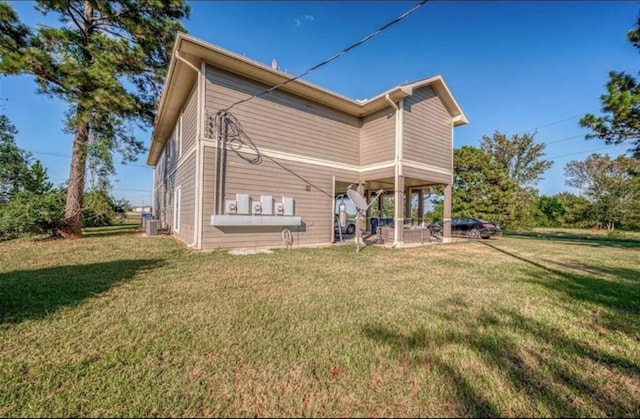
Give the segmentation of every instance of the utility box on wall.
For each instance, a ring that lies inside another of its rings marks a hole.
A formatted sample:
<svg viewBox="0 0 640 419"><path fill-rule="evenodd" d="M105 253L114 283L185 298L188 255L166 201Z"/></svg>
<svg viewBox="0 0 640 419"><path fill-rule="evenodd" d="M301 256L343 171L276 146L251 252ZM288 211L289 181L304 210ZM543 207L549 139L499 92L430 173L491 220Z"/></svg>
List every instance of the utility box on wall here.
<svg viewBox="0 0 640 419"><path fill-rule="evenodd" d="M293 207L295 206L294 199L291 197L284 197L282 198L283 210L283 216L293 216L295 208Z"/></svg>
<svg viewBox="0 0 640 419"><path fill-rule="evenodd" d="M262 215L272 215L274 214L273 209L273 197L270 195L261 195L261 203Z"/></svg>
<svg viewBox="0 0 640 419"><path fill-rule="evenodd" d="M251 214L251 206L250 208L251 200L249 194L236 194L236 213L239 214Z"/></svg>
<svg viewBox="0 0 640 419"><path fill-rule="evenodd" d="M259 200L253 200L249 194L236 194L236 201L230 200L226 200L225 214L214 214L211 218L211 225L220 227L233 226L253 227L260 226L298 226L302 225L302 220L300 216L294 216L295 212L295 200L291 197L282 197L274 206L274 199L272 195L261 195ZM235 202L235 214L232 208Z"/></svg>

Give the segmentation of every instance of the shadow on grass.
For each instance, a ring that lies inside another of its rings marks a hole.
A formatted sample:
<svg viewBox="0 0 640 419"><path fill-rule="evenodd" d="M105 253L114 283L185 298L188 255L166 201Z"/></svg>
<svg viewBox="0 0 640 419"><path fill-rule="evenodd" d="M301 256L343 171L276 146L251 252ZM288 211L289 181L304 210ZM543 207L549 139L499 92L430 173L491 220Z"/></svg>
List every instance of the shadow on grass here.
<svg viewBox="0 0 640 419"><path fill-rule="evenodd" d="M640 360L633 351L616 345L616 339L623 334L632 341L640 341L640 271L626 268L606 267L581 263L562 263L544 260L544 264L483 241L483 245L523 262L521 268L526 282L551 290L560 297L559 302L585 324L577 325L589 334L571 333L564 329L561 322L539 320L512 309L473 305L470 301L453 296L440 304L437 309L427 309L430 319L439 325L435 328L415 327L412 331L404 332L380 323L368 323L361 329L362 334L373 341L388 347L400 359L407 357L414 368L427 364L432 366L447 388L453 389L452 394L460 416L599 416L640 417L640 406L637 402L637 393L640 389ZM506 390L521 398L505 404Z"/></svg>
<svg viewBox="0 0 640 419"><path fill-rule="evenodd" d="M70 265L30 270L25 270L0 273L0 322L18 323L25 320L42 318L63 307L77 305L85 299L102 293L121 282L130 280L143 271L150 270L160 266L161 261L153 259L145 260L122 260L82 265Z"/></svg>
<svg viewBox="0 0 640 419"><path fill-rule="evenodd" d="M610 353L587 342L571 338L561 329L540 321L526 317L512 310L498 309L471 309L464 305L456 310L454 315L441 316L439 311L433 311L432 316L445 321L444 327L431 329L419 328L409 333L403 333L380 324L369 324L362 328L363 335L381 345L388 346L397 359L407 359L410 366L416 369L429 365L444 387L450 388L452 400L459 407L456 415L481 417L544 416L559 416L568 417L605 415L635 417L640 414L640 407L633 396L633 390L613 388L602 384L608 380L602 376L594 378L588 368L595 363L604 369L607 379L613 368L616 374L637 382L640 366L632 360ZM510 400L507 390L526 402L514 401L516 408L505 402L505 397Z"/></svg>
<svg viewBox="0 0 640 419"><path fill-rule="evenodd" d="M85 228L83 231L84 237L103 237L120 235L133 234L142 232L141 228L140 223L128 223L124 224L118 224L110 226Z"/></svg>
<svg viewBox="0 0 640 419"><path fill-rule="evenodd" d="M621 331L640 339L640 271L624 268L613 268L581 263L571 264L552 262L558 266L568 269L578 269L589 274L580 274L550 267L501 248L489 243L483 242L482 244L525 263L538 270L525 269L525 273L529 278L528 282L559 292L570 302L576 300L598 305L608 310L602 314L603 326L609 329ZM613 279L603 278L607 275Z"/></svg>
<svg viewBox="0 0 640 419"><path fill-rule="evenodd" d="M581 234L576 234L560 232L549 233L535 232L506 232L502 234L507 237L513 237L538 240L548 240L583 245L628 248L640 248L640 240L632 238L611 237L603 236L593 236Z"/></svg>

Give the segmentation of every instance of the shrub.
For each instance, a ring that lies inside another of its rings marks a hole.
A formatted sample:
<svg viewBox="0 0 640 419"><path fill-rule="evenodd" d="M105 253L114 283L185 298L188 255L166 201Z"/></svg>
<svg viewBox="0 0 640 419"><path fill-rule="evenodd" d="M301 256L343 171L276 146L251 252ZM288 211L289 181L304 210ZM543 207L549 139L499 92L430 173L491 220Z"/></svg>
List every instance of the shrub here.
<svg viewBox="0 0 640 419"><path fill-rule="evenodd" d="M46 233L53 235L57 235L57 228L64 222L64 196L58 191L42 194L38 194L28 191L23 191L18 193L8 202L0 205L0 240L6 240L31 234Z"/></svg>

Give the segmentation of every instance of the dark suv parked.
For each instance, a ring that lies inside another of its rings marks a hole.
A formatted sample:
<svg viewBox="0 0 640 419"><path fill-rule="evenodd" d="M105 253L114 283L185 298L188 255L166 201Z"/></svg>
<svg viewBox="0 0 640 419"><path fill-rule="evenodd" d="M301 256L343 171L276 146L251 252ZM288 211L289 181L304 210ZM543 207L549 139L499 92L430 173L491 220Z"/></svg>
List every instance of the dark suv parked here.
<svg viewBox="0 0 640 419"><path fill-rule="evenodd" d="M499 224L493 223L478 219L469 217L453 217L451 223L451 234L459 236L461 235L472 239L476 239L480 238L487 239L493 236L501 234L501 229ZM442 229L442 222L430 225L429 228Z"/></svg>

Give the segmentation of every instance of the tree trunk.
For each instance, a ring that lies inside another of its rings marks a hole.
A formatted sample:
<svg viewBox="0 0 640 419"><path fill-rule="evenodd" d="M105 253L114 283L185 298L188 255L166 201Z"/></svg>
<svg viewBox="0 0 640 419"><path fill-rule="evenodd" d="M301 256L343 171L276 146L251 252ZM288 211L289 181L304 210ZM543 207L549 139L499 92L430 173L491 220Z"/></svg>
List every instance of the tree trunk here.
<svg viewBox="0 0 640 419"><path fill-rule="evenodd" d="M83 198L85 182L87 147L89 138L90 126L87 117L84 113L88 110L81 104L77 104L76 117L79 123L76 127L70 170L70 174L67 187L67 197L65 209L65 225L59 230L62 236L66 238L77 238L82 237L82 220ZM93 8L90 2L86 0L84 4L84 26L83 30L85 47L81 52L85 66L91 66L93 59L87 47L89 38L92 32L92 26Z"/></svg>
<svg viewBox="0 0 640 419"><path fill-rule="evenodd" d="M60 229L60 233L67 238L78 238L82 236L81 228L82 224L83 197L85 181L87 146L89 134L89 124L85 123L76 129L70 170L70 174L67 187L67 197L65 209L65 225Z"/></svg>

